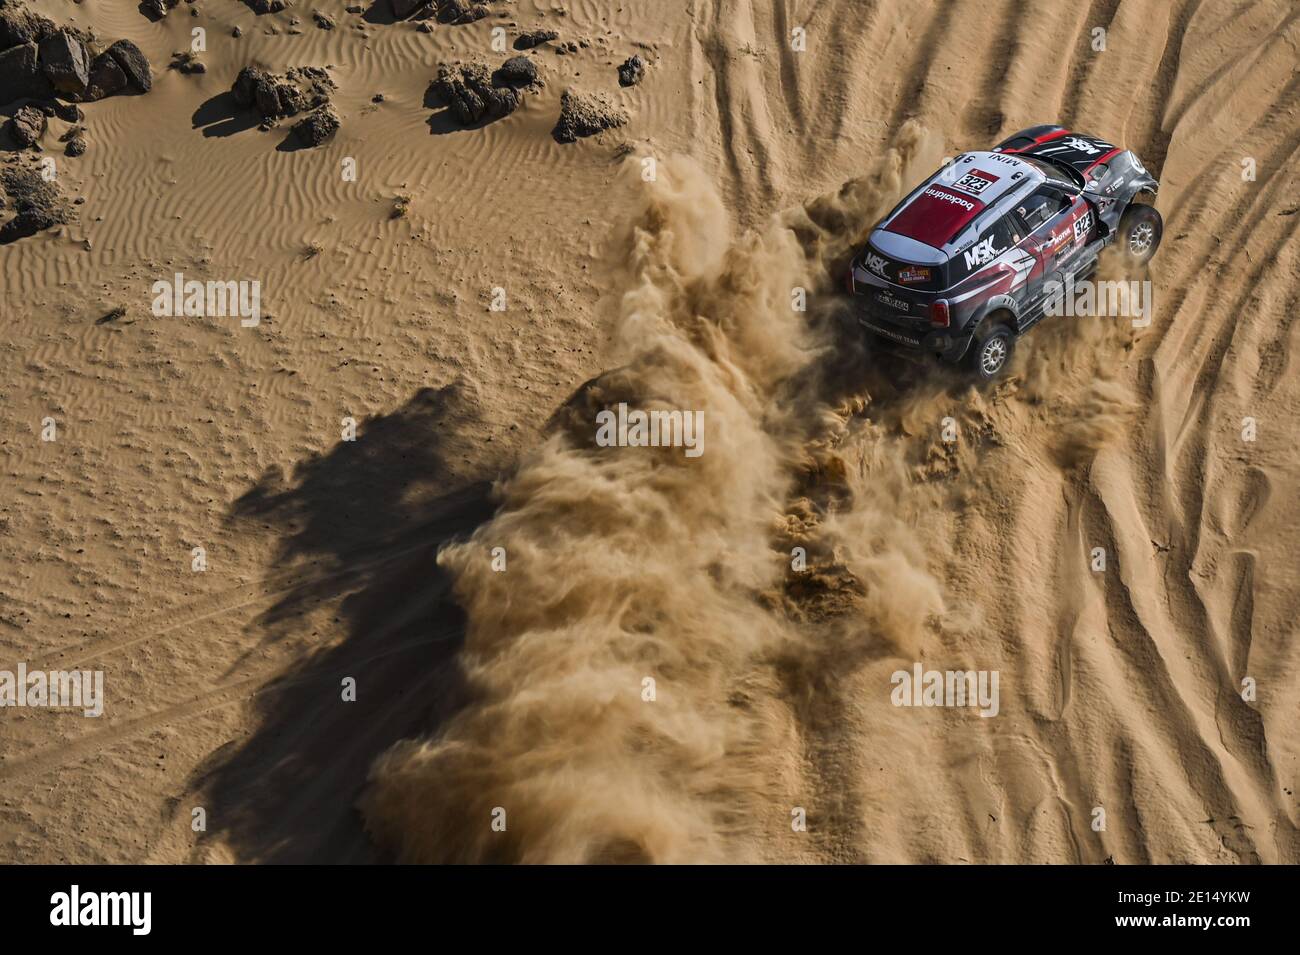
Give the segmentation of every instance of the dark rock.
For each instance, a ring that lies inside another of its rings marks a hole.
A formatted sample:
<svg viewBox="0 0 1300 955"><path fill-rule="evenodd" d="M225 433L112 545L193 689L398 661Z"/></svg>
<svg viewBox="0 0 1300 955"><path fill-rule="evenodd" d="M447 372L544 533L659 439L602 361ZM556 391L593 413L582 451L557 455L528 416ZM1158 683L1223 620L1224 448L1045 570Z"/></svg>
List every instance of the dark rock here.
<svg viewBox="0 0 1300 955"><path fill-rule="evenodd" d="M619 82L621 86L628 87L638 84L644 76L646 63L639 55L633 55L624 62L618 69Z"/></svg>
<svg viewBox="0 0 1300 955"><path fill-rule="evenodd" d="M41 96L49 92L48 82L38 68L38 49L36 43L25 43L0 53L0 102L6 102L27 97Z"/></svg>
<svg viewBox="0 0 1300 955"><path fill-rule="evenodd" d="M538 69L533 60L527 56L519 55L506 60L493 75L493 83L517 88L528 87L540 84Z"/></svg>
<svg viewBox="0 0 1300 955"><path fill-rule="evenodd" d="M178 5L179 0L142 0L141 4L146 15L151 19L156 21L164 18L169 11Z"/></svg>
<svg viewBox="0 0 1300 955"><path fill-rule="evenodd" d="M418 8L424 4L425 0L390 0L390 6L393 16L399 19L404 19L411 15Z"/></svg>
<svg viewBox="0 0 1300 955"><path fill-rule="evenodd" d="M257 14L277 13L282 11L291 5L292 0L246 0L247 5Z"/></svg>
<svg viewBox="0 0 1300 955"><path fill-rule="evenodd" d="M126 89L129 83L128 77L116 60L106 50L95 58L91 67L88 87L84 99L97 100L112 96Z"/></svg>
<svg viewBox="0 0 1300 955"><path fill-rule="evenodd" d="M71 157L79 156L85 153L87 146L84 136L79 133L68 140L65 149L65 154Z"/></svg>
<svg viewBox="0 0 1300 955"><path fill-rule="evenodd" d="M242 30L239 26L235 26L232 30L231 35L235 38L239 38L243 36Z"/></svg>
<svg viewBox="0 0 1300 955"><path fill-rule="evenodd" d="M117 63L125 74L130 86L140 92L147 92L151 89L152 74L149 62L140 49L129 40L121 39L111 45L106 51Z"/></svg>
<svg viewBox="0 0 1300 955"><path fill-rule="evenodd" d="M545 42L557 39L559 35L555 30L536 30L521 34L514 43L515 48L521 50L534 48Z"/></svg>
<svg viewBox="0 0 1300 955"><path fill-rule="evenodd" d="M275 119L300 113L327 104L335 85L324 69L305 67L291 69L281 76L253 67L246 67L238 74L232 89L235 100L241 106L253 108L265 119Z"/></svg>
<svg viewBox="0 0 1300 955"><path fill-rule="evenodd" d="M85 47L79 39L63 30L41 41L39 49L39 59L45 75L55 90L65 95L78 96L85 92L89 79L90 60Z"/></svg>
<svg viewBox="0 0 1300 955"><path fill-rule="evenodd" d="M60 190L54 183L45 181L36 166L11 166L0 169L0 192L7 196L16 213L15 217L0 227L0 244L11 242L67 221L71 214Z"/></svg>
<svg viewBox="0 0 1300 955"><path fill-rule="evenodd" d="M64 121L72 123L78 123L83 120L84 114L80 107L72 103L64 103L60 101L55 101L53 105L54 115Z"/></svg>
<svg viewBox="0 0 1300 955"><path fill-rule="evenodd" d="M200 60L196 54L189 51L173 53L169 68L187 75L200 74L206 73L206 65Z"/></svg>
<svg viewBox="0 0 1300 955"><path fill-rule="evenodd" d="M486 64L471 63L456 66L441 65L431 87L435 96L452 109L461 125L470 126L486 118L500 118L516 110L520 102L520 92L507 86L494 86Z"/></svg>
<svg viewBox="0 0 1300 955"><path fill-rule="evenodd" d="M456 25L462 25L474 22L488 16L490 11L485 4L468 0L443 0L437 7L437 15L439 20L444 23Z"/></svg>
<svg viewBox="0 0 1300 955"><path fill-rule="evenodd" d="M333 30L336 24L333 18L327 14L320 11L313 11L313 19L317 27L324 30Z"/></svg>
<svg viewBox="0 0 1300 955"><path fill-rule="evenodd" d="M340 120L338 114L331 105L327 104L314 110L294 125L291 132L302 146L309 147L318 146L330 139L340 129Z"/></svg>
<svg viewBox="0 0 1300 955"><path fill-rule="evenodd" d="M30 105L19 108L10 119L6 121L4 128L15 143L24 148L34 145L46 131L48 123L45 114L40 110Z"/></svg>
<svg viewBox="0 0 1300 955"><path fill-rule="evenodd" d="M628 120L627 114L600 94L581 94L568 89L562 94L560 118L553 131L554 138L561 143L573 143L577 138L594 135L605 130L625 125Z"/></svg>
<svg viewBox="0 0 1300 955"><path fill-rule="evenodd" d="M8 2L0 4L0 50L6 50L17 45L29 43L38 43L57 32L57 26L46 17L29 11L21 2Z"/></svg>

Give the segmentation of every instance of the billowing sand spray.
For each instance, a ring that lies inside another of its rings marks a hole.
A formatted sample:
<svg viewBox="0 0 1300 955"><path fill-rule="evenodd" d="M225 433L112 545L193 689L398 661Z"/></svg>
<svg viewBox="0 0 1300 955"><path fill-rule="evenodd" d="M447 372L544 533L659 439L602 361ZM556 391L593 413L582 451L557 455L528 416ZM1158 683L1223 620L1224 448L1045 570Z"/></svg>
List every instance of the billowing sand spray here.
<svg viewBox="0 0 1300 955"><path fill-rule="evenodd" d="M401 742L377 761L363 803L368 829L401 859L424 861L744 861L762 857L754 831L789 832L789 793L798 788L800 755L777 664L799 655L818 631L787 613L789 503L801 478L822 465L844 419L826 399L816 368L827 344L816 323L791 307L792 288L823 289L834 264L939 153L912 125L867 177L732 241L724 209L706 176L685 158L660 161L656 183L642 185L642 208L623 241L627 275L617 335L628 362L591 383L556 418L552 434L500 488L501 506L493 521L440 554L469 618L463 660L473 700L429 739ZM704 454L688 459L681 448L597 447L594 414L621 402L637 408L704 412ZM883 588L868 623L892 626ZM493 548L505 556L505 570L493 569Z"/></svg>

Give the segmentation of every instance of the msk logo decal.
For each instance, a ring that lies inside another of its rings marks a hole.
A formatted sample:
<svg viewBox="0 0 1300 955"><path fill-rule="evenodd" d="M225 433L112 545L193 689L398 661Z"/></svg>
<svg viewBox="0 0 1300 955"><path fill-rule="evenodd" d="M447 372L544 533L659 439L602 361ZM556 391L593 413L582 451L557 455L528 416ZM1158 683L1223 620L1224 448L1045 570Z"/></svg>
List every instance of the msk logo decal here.
<svg viewBox="0 0 1300 955"><path fill-rule="evenodd" d="M995 248L994 243L995 236L990 235L965 252L965 264L968 269L986 264L1005 251L1005 248Z"/></svg>
<svg viewBox="0 0 1300 955"><path fill-rule="evenodd" d="M887 264L887 260L880 256L871 253L867 253L864 258L864 264L868 270L882 277L885 277L885 268Z"/></svg>
<svg viewBox="0 0 1300 955"><path fill-rule="evenodd" d="M909 267L899 270L897 277L899 281L905 284L911 284L930 281L931 275L931 269L922 267Z"/></svg>

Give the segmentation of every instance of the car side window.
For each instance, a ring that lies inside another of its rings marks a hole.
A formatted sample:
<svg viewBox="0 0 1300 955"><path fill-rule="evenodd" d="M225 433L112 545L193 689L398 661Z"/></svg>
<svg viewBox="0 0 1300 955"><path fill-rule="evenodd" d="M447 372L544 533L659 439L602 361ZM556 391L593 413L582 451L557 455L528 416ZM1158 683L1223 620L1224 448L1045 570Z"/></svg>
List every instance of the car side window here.
<svg viewBox="0 0 1300 955"><path fill-rule="evenodd" d="M1055 190L1041 188L1032 194L1019 206L1015 209L1015 213L1025 222L1029 230L1033 231L1059 213L1069 208L1071 199Z"/></svg>

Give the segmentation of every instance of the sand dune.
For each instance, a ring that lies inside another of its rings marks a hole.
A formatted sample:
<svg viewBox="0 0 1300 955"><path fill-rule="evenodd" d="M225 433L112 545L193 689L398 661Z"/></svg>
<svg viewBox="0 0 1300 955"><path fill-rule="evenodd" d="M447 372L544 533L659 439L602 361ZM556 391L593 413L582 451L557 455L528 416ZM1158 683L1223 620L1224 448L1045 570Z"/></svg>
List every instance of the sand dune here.
<svg viewBox="0 0 1300 955"><path fill-rule="evenodd" d="M55 119L42 142L76 211L74 221L0 248L5 336L0 352L0 667L103 669L107 696L102 718L44 709L0 709L0 861L301 861L1300 862L1297 811L1300 586L1289 546L1300 531L1295 376L1298 15L1288 0L1002 0L614 3L593 0L493 2L487 19L429 30L330 0L260 17L238 0L201 0L152 23L131 2L31 0L33 10L143 49L155 71L152 91L84 104L87 153L64 158ZM1150 267L1156 311L1148 329L1098 319L1044 323L1022 343L1011 377L982 392L946 372L897 374L844 326L836 270L867 227L942 159L1037 123L1059 121L1133 148L1160 179L1165 242ZM493 28L560 32L530 53L545 84L509 116L462 129L426 93L439 62L517 55L493 48ZM318 149L280 150L291 122L266 131L229 101L236 73L246 66L328 68L342 129ZM590 416L618 400L707 411L705 455L595 448ZM1000 672L999 715L892 705L890 675L914 664ZM177 273L202 280L260 281L262 321L152 315L150 286ZM567 145L552 138L563 91L601 92L630 116L627 126ZM200 76L165 68L198 25L208 32ZM649 63L640 85L620 88L615 67L634 53ZM813 291L809 313L790 311L791 285ZM794 546L808 551L808 573L788 572ZM489 567L495 546L510 554L504 575ZM508 809L507 833L489 828L494 808Z"/></svg>

